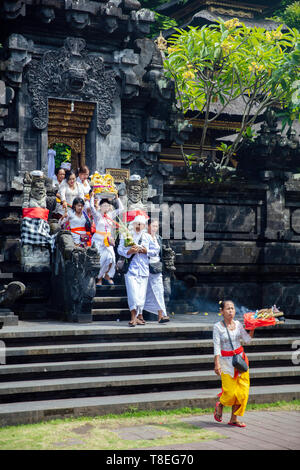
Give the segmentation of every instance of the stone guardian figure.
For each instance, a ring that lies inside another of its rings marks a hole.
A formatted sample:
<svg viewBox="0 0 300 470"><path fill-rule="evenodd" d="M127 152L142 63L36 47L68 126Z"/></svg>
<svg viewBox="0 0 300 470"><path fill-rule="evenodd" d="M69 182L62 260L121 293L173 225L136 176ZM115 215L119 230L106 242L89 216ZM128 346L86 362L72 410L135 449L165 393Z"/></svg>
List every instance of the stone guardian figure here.
<svg viewBox="0 0 300 470"><path fill-rule="evenodd" d="M37 170L30 173L25 172L23 183L24 187L23 192L21 235L21 264L24 272L37 272L50 271L50 255L53 244L53 238L50 234L50 228L48 222L48 218L49 210L46 208L47 204L46 179L43 172Z"/></svg>

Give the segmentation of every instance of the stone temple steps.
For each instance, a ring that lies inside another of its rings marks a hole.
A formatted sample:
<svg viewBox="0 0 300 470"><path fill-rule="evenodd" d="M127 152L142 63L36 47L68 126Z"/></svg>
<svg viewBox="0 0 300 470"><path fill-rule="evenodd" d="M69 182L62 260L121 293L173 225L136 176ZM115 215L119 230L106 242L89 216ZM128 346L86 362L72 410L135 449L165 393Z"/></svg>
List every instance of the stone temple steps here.
<svg viewBox="0 0 300 470"><path fill-rule="evenodd" d="M97 286L96 291L96 295L93 300L92 311L93 321L106 321L113 320L130 319L130 312L128 308L127 298L125 285L120 284L118 285L109 285Z"/></svg>
<svg viewBox="0 0 300 470"><path fill-rule="evenodd" d="M212 324L194 323L182 323L173 321L168 324L149 323L132 329L122 322L96 322L84 325L48 322L43 322L20 325L19 328L7 327L0 331L0 337L6 347L6 364L0 365L0 425L30 422L64 416L92 415L99 413L121 412L133 408L156 408L163 409L185 406L195 406L204 407L213 406L220 388L220 380L213 372ZM300 322L291 322L279 326L258 331L251 344L245 347L251 366L251 392L250 401L263 402L300 398L300 365L292 363L293 344L300 339Z"/></svg>

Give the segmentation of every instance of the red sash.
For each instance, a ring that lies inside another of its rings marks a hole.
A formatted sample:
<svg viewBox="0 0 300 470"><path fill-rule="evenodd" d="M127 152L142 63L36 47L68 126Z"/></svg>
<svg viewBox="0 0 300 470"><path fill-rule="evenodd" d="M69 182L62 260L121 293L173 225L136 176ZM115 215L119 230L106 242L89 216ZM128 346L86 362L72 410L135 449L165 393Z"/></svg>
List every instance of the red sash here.
<svg viewBox="0 0 300 470"><path fill-rule="evenodd" d="M236 354L244 353L243 354L243 358L249 367L249 361L244 351L244 350L243 346L240 346L240 347L234 350L229 351L221 350L221 355L224 357L233 356ZM238 370L236 369L234 369L234 377L235 379L238 375Z"/></svg>
<svg viewBox="0 0 300 470"><path fill-rule="evenodd" d="M87 235L89 238L88 242L87 240L86 242L87 246L91 246L91 233L86 231L86 228L84 227L78 227L74 228L71 228L70 230L71 232L76 234L80 236L83 235ZM84 232L85 232L85 234L81 233Z"/></svg>
<svg viewBox="0 0 300 470"><path fill-rule="evenodd" d="M42 208L38 207L33 207L35 208L23 208L22 211L22 215L24 219L24 217L33 218L42 219L46 221L48 220L49 210L47 209Z"/></svg>
<svg viewBox="0 0 300 470"><path fill-rule="evenodd" d="M240 347L234 350L229 351L221 350L221 355L224 356L233 356L233 355L242 353L244 350L242 346L240 346Z"/></svg>

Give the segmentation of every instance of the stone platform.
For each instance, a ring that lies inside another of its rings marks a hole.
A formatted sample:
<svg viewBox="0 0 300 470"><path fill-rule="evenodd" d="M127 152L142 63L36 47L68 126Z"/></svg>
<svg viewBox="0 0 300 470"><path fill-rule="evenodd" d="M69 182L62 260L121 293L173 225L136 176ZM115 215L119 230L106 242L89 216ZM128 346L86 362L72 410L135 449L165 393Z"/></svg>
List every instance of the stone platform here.
<svg viewBox="0 0 300 470"><path fill-rule="evenodd" d="M213 372L213 349L212 334L213 324L221 318L217 314L205 312L197 315L174 315L166 325L148 321L146 325L129 328L127 321L94 322L85 324L75 324L51 321L20 321L18 326L5 326L0 332L0 339L4 342L6 363L0 365L0 425L21 424L63 417L118 413L133 409L170 409L188 406L204 408L213 407L221 387L220 378ZM251 386L250 403L274 402L280 400L300 399L300 366L296 362L299 355L296 348L300 340L300 321L287 320L284 324L257 330L250 345L244 346L250 362Z"/></svg>

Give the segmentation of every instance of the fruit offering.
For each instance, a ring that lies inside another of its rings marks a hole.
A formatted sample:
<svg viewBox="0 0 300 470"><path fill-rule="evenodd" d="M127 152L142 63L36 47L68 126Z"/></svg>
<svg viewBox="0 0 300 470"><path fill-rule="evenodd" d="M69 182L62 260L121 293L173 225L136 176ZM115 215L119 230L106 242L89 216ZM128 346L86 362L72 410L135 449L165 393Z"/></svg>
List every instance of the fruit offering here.
<svg viewBox="0 0 300 470"><path fill-rule="evenodd" d="M97 197L104 198L111 198L115 197L118 193L114 183L114 178L110 175L108 174L102 175L96 171L91 177L91 184L93 188L94 192Z"/></svg>

